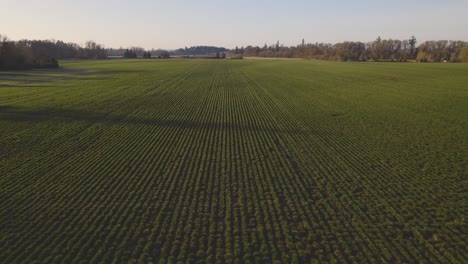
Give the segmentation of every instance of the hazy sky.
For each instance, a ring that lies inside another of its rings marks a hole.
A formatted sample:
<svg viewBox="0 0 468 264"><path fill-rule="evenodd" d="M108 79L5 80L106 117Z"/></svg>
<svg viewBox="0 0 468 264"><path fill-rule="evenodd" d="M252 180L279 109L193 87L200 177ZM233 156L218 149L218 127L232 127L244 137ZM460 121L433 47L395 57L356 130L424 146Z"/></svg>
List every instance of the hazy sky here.
<svg viewBox="0 0 468 264"><path fill-rule="evenodd" d="M348 40L372 41L378 36L385 38L407 39L414 34L419 41L438 39L468 40L468 0L424 0L420 1L386 0L323 0L319 1L311 0L251 1L245 0L225 1L203 0L131 0L0 0L0 34L6 34L12 39L55 39L79 43L83 43L87 40L93 40L108 47L140 46L146 48L165 48L170 49L195 45L212 45L230 47L238 46L272 44L278 40L284 45L295 45L300 43L303 38L308 42L338 42Z"/></svg>

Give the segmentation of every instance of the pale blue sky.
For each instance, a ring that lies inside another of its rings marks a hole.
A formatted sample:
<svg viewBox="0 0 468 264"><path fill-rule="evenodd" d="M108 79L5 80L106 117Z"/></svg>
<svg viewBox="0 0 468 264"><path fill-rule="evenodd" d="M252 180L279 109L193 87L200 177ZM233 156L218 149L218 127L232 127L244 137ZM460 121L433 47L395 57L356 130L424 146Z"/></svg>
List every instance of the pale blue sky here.
<svg viewBox="0 0 468 264"><path fill-rule="evenodd" d="M165 48L170 49L195 45L213 45L231 48L237 46L272 44L278 40L285 45L295 45L300 43L303 38L308 42L338 42L347 40L373 41L375 37L405 39L414 34L419 41L438 39L468 40L468 0L425 1L381 0L328 0L250 1L246 0L226 1L202 0L173 0L169 1L147 0L24 0L0 0L0 34L6 34L12 39L54 39L82 43L88 40L93 40L110 47L140 46L146 48Z"/></svg>

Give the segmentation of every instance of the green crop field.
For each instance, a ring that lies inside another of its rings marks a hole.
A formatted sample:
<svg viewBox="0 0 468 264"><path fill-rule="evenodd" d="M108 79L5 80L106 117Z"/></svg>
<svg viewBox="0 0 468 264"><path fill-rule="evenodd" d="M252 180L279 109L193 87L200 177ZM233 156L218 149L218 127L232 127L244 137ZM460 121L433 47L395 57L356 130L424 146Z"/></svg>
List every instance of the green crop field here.
<svg viewBox="0 0 468 264"><path fill-rule="evenodd" d="M295 60L138 60L77 61L61 62L63 69L22 72L0 72L0 263L150 263L347 263L467 263L468 232L466 220L468 205L468 64L364 63L343 63Z"/></svg>

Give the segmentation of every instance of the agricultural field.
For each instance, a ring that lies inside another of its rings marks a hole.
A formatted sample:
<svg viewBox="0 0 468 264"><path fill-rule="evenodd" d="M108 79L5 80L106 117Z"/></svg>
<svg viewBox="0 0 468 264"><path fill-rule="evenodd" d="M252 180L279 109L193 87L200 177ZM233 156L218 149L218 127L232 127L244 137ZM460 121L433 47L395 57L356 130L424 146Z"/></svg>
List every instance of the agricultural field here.
<svg viewBox="0 0 468 264"><path fill-rule="evenodd" d="M0 263L365 263L465 263L468 259L467 214L468 160L468 64L364 63L342 63L298 60L254 59L240 60L140 60L64 61L61 69L20 72L0 72Z"/></svg>

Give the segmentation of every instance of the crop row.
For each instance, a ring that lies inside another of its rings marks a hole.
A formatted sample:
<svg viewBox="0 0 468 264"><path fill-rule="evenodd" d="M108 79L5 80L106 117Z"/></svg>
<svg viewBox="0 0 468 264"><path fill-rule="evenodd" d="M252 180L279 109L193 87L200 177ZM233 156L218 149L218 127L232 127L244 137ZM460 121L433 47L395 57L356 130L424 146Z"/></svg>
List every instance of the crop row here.
<svg viewBox="0 0 468 264"><path fill-rule="evenodd" d="M398 261L407 262L456 263L468 258L464 250L466 238L462 216L464 210L442 192L431 192L435 183L417 165L402 159L401 141L383 135L380 139L369 135L384 127L385 123L367 112L356 110L350 106L351 116L330 115L326 108L340 113L343 102L330 95L337 79L321 90L308 90L307 72L281 76L279 67L266 78L260 61L201 61L195 60L146 63L128 62L127 68L107 62L116 72L54 83L52 88L41 88L23 98L9 96L0 103L11 106L0 113L3 132L8 133L0 142L5 148L0 150L2 178L0 215L1 219L0 258L9 263L26 262L152 262L267 263L340 262L375 263Z"/></svg>

